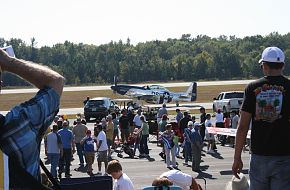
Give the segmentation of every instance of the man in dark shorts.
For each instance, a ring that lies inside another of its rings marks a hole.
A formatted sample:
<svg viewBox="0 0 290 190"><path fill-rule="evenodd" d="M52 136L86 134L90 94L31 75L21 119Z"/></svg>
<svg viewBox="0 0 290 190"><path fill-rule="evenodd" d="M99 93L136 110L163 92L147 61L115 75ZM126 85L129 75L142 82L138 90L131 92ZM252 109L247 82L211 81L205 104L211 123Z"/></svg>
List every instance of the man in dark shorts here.
<svg viewBox="0 0 290 190"><path fill-rule="evenodd" d="M128 142L129 134L129 121L127 115L127 113L125 109L124 108L121 112L122 116L119 119L119 125L121 133L122 142L124 143L125 141Z"/></svg>

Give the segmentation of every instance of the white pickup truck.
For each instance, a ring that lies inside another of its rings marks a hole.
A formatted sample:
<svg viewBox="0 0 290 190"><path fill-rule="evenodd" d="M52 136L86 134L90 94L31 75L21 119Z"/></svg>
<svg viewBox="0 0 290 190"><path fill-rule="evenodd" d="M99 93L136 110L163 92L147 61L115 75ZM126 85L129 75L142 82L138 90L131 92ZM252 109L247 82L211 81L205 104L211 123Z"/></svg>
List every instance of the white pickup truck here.
<svg viewBox="0 0 290 190"><path fill-rule="evenodd" d="M244 92L242 91L231 91L227 92L221 92L217 97L213 98L213 112L217 112L218 108L219 109L224 113L228 113L234 110L238 111L240 108L243 101Z"/></svg>

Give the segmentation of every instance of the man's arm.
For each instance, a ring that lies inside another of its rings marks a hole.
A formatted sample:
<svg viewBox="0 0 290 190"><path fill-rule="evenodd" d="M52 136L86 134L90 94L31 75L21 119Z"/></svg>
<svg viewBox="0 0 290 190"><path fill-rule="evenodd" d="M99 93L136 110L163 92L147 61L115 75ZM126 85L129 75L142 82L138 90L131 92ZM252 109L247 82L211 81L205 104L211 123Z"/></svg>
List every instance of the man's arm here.
<svg viewBox="0 0 290 190"><path fill-rule="evenodd" d="M98 144L97 142L97 151L98 151L102 144L102 140L99 140Z"/></svg>
<svg viewBox="0 0 290 190"><path fill-rule="evenodd" d="M243 167L243 163L241 159L241 156L242 150L244 146L247 134L252 116L252 114L244 111L241 111L241 115L240 120L238 124L238 129L237 129L235 146L234 161L232 168L233 173L239 180L239 176L236 174L240 173Z"/></svg>
<svg viewBox="0 0 290 190"><path fill-rule="evenodd" d="M0 66L3 72L4 71L5 71L13 73L21 77L37 87L37 88L42 89L46 86L48 86L52 88L61 96L62 92L64 84L64 77L52 70L47 67L41 65L26 61L18 59L8 56L8 55L4 50L0 49Z"/></svg>

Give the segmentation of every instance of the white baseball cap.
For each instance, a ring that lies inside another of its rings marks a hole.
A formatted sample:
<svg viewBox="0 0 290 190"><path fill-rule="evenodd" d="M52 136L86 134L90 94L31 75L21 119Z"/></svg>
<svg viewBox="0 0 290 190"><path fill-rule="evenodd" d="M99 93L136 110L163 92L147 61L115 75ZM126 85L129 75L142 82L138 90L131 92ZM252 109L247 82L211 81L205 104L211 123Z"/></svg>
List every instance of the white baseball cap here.
<svg viewBox="0 0 290 190"><path fill-rule="evenodd" d="M280 48L276 47L268 47L263 51L261 59L260 58L259 63L265 62L280 63L284 63L285 59L285 56L283 52Z"/></svg>
<svg viewBox="0 0 290 190"><path fill-rule="evenodd" d="M193 126L194 123L192 121L188 121L188 126Z"/></svg>

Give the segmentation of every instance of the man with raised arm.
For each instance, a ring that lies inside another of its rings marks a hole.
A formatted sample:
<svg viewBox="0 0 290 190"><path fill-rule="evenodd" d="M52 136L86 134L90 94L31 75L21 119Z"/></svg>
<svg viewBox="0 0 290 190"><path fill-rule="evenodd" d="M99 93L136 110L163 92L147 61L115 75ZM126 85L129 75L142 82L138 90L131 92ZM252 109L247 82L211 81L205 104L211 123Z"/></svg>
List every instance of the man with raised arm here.
<svg viewBox="0 0 290 190"><path fill-rule="evenodd" d="M20 77L29 82L39 89L38 93L31 99L13 108L4 116L0 115L0 148L9 158L9 188L21 189L33 189L32 184L23 179L18 172L13 171L20 168L38 181L40 181L40 170L39 166L40 154L40 143L45 132L53 120L59 109L60 96L61 96L64 84L64 77L47 67L37 64L8 56L8 55L4 50L0 49L0 67L2 72L9 72L19 76Z"/></svg>

